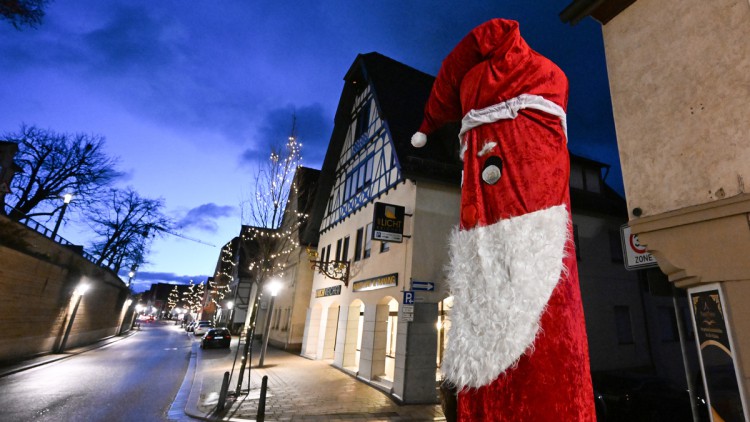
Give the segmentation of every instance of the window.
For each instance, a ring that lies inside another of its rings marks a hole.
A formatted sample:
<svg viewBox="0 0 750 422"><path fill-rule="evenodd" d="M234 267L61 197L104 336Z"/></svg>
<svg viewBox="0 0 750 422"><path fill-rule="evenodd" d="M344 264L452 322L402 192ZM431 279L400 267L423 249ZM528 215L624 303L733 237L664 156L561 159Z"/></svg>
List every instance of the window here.
<svg viewBox="0 0 750 422"><path fill-rule="evenodd" d="M382 253L386 252L390 250L390 242L381 241L380 253Z"/></svg>
<svg viewBox="0 0 750 422"><path fill-rule="evenodd" d="M609 241L611 258L612 262L616 262L623 263L623 255L621 239L619 230L609 230Z"/></svg>
<svg viewBox="0 0 750 422"><path fill-rule="evenodd" d="M588 166L584 167L576 163L572 163L570 169L570 187L595 193L601 193L601 177L600 168Z"/></svg>
<svg viewBox="0 0 750 422"><path fill-rule="evenodd" d="M342 261L347 262L349 258L348 255L349 245L350 241L350 237L346 236L343 240L343 248L341 258Z"/></svg>
<svg viewBox="0 0 750 422"><path fill-rule="evenodd" d="M632 322L629 307L627 306L615 306L614 309L616 329L618 344L633 344Z"/></svg>
<svg viewBox="0 0 750 422"><path fill-rule="evenodd" d="M345 186L345 200L349 199L358 193L363 191L367 185L371 183L373 175L373 156L371 155L364 159L347 174L347 178Z"/></svg>
<svg viewBox="0 0 750 422"><path fill-rule="evenodd" d="M575 224L573 224L573 232L575 248L575 252L577 261L581 260L580 254L580 250L579 246L580 242L579 243L578 226Z"/></svg>
<svg viewBox="0 0 750 422"><path fill-rule="evenodd" d="M592 192L599 193L601 192L600 179L600 174L598 169L592 168L586 168L584 172L585 190Z"/></svg>
<svg viewBox="0 0 750 422"><path fill-rule="evenodd" d="M369 258L371 255L372 239L372 223L368 223L365 230L364 249L363 258Z"/></svg>
<svg viewBox="0 0 750 422"><path fill-rule="evenodd" d="M330 260L331 247L330 243L326 248L325 258L324 261L327 262Z"/></svg>
<svg viewBox="0 0 750 422"><path fill-rule="evenodd" d="M363 228L361 228L357 230L355 246L355 250L354 261L358 261L363 258L362 257L363 237Z"/></svg>
<svg viewBox="0 0 750 422"><path fill-rule="evenodd" d="M336 245L335 260L338 261L342 260L341 259L342 239L338 239Z"/></svg>
<svg viewBox="0 0 750 422"><path fill-rule="evenodd" d="M583 171L580 165L576 164L571 164L570 171L570 187L583 190L584 188Z"/></svg>
<svg viewBox="0 0 750 422"><path fill-rule="evenodd" d="M354 139L357 140L361 136L366 133L369 126L370 110L370 101L365 101L362 105L358 112L356 117L355 128L355 134Z"/></svg>

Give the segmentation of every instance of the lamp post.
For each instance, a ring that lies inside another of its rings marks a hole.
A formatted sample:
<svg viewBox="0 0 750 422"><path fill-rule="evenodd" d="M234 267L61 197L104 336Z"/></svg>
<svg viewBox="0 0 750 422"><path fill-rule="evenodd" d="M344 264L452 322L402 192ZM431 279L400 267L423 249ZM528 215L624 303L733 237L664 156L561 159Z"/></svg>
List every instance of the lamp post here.
<svg viewBox="0 0 750 422"><path fill-rule="evenodd" d="M232 301L228 301L225 305L229 311L229 314L227 320L227 325L231 333L232 329L233 320L234 308L234 302Z"/></svg>
<svg viewBox="0 0 750 422"><path fill-rule="evenodd" d="M136 274L135 269L136 268L131 268L131 269L128 274L128 283L127 287L130 288L132 281Z"/></svg>
<svg viewBox="0 0 750 422"><path fill-rule="evenodd" d="M52 233L52 239L54 240L56 236L66 210L68 206L72 199L72 194L67 194L63 195L64 202L59 216L55 226Z"/></svg>
<svg viewBox="0 0 750 422"><path fill-rule="evenodd" d="M71 330L73 325L76 314L83 296L89 287L87 284L79 284L77 288L73 291L73 296L77 296L76 302L72 312L64 334L63 338L57 352L61 354L64 350Z"/></svg>
<svg viewBox="0 0 750 422"><path fill-rule="evenodd" d="M271 298L266 317L263 338L263 343L259 360L258 366L262 367L264 364L264 360L267 348L269 338L271 321L272 314L275 298L279 292L281 288L281 283L277 280L271 280L268 286L268 289L271 294Z"/></svg>

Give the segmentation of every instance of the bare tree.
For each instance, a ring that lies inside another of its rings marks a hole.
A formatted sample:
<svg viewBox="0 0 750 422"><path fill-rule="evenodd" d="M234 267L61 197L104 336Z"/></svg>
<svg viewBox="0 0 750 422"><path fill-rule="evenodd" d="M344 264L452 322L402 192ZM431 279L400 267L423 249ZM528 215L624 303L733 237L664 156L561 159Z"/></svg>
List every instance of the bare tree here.
<svg viewBox="0 0 750 422"><path fill-rule="evenodd" d="M50 0L0 0L0 16L8 20L15 28L20 30L22 26L35 27L40 24L42 19L45 14L44 9Z"/></svg>
<svg viewBox="0 0 750 422"><path fill-rule="evenodd" d="M298 188L295 174L301 166L301 146L296 137L296 120L294 118L290 135L284 145L272 144L269 159L260 166L254 180L254 196L241 204L243 225L240 241L240 265L246 267L239 269L240 273L248 274L257 288L251 289L246 301L248 308L245 324L248 338L254 337L258 306L254 306L258 301L260 292L268 281L274 276L281 276L290 255L299 245L298 230L307 217L305 213L301 213L294 207L287 207L288 201L296 199ZM246 363L250 361L250 342L246 342L237 383L237 391L241 390ZM265 352L264 348L261 352L261 361Z"/></svg>
<svg viewBox="0 0 750 422"><path fill-rule="evenodd" d="M63 195L69 193L74 195L76 205L87 206L98 200L104 189L120 175L115 169L117 160L106 155L104 151L104 137L97 135L57 133L32 126L22 125L19 132L4 134L5 140L18 143L19 149L15 160L22 170L16 174L12 181L12 194L5 196L12 208L9 217L16 220L28 217L46 216L51 217L60 211L63 205L61 199ZM4 208L5 204L0 204Z"/></svg>
<svg viewBox="0 0 750 422"><path fill-rule="evenodd" d="M149 236L165 230L170 230L174 222L163 214L164 203L162 199L150 199L141 197L131 187L124 190L111 189L108 194L108 200L89 208L85 213L89 224L98 237L91 246L93 253L97 258L97 264L110 266L117 273L124 263L131 264L131 268L135 268L142 263L149 246Z"/></svg>
<svg viewBox="0 0 750 422"><path fill-rule="evenodd" d="M269 276L276 275L283 269L286 258L292 250L298 246L296 231L306 216L295 209L287 209L287 201L299 192L294 174L301 165L301 144L297 141L295 122L294 120L291 133L284 145L272 144L269 159L260 166L254 179L254 193L252 198L241 203L243 226L241 238L244 261L248 266L255 283L262 286Z"/></svg>

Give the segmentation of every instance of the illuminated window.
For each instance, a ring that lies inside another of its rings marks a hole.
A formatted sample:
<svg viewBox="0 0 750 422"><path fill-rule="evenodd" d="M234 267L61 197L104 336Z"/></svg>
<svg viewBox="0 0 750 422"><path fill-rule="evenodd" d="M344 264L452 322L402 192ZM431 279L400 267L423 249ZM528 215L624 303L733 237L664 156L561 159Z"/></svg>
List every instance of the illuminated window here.
<svg viewBox="0 0 750 422"><path fill-rule="evenodd" d="M357 230L355 246L355 250L354 261L358 261L363 258L362 257L363 237L363 228L361 228Z"/></svg>

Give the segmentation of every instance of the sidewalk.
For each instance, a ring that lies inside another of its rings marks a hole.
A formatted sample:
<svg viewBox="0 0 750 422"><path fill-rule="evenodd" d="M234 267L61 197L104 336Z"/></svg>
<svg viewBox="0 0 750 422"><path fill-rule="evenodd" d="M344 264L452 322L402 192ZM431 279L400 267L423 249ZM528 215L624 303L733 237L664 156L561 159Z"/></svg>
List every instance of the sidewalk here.
<svg viewBox="0 0 750 422"><path fill-rule="evenodd" d="M264 421L445 421L440 405L398 405L382 392L331 366L329 361L315 361L269 347L265 359L265 366L261 368L251 367L251 390L247 392L247 379L243 383L241 396L228 400L223 415L215 415L224 372L230 372L237 348L238 340L234 337L230 349L216 349L200 350L198 341L194 345L196 363L195 377L185 409L186 415L205 420L230 420L239 421L256 420L262 376L269 376ZM230 397L236 389L239 365L239 360L230 381ZM253 364L257 364L261 343L256 341L253 346Z"/></svg>

